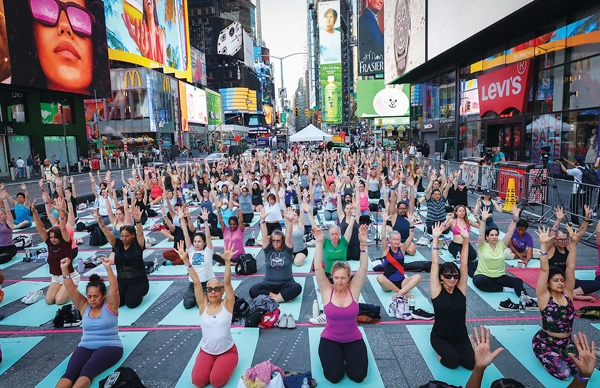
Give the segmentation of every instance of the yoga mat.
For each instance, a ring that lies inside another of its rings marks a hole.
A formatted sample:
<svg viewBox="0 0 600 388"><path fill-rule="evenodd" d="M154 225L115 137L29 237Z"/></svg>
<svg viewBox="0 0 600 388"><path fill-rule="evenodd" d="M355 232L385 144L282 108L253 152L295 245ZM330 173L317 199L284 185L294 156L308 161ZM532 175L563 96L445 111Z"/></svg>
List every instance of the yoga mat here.
<svg viewBox="0 0 600 388"><path fill-rule="evenodd" d="M335 386L344 387L383 387L384 385L378 368L363 328L359 327L361 332L367 349L368 362L367 377L360 383L355 383L346 376ZM322 327L308 327L311 361L311 367L312 377L317 380L319 386L334 386L330 382L325 379L320 359L318 354L318 350L321 334L324 328Z"/></svg>
<svg viewBox="0 0 600 388"><path fill-rule="evenodd" d="M308 251L308 255L305 260L302 266L296 266L295 263L292 267L292 270L294 274L308 274L310 273L310 269L314 260L315 248L309 247L307 247Z"/></svg>
<svg viewBox="0 0 600 388"><path fill-rule="evenodd" d="M360 265L360 261L358 260L349 260L347 261L350 265L350 267L352 272L356 272L359 268ZM368 264L368 271L372 271L373 268L372 263L369 259Z"/></svg>
<svg viewBox="0 0 600 388"><path fill-rule="evenodd" d="M165 239L152 246L151 248L157 249L161 249L165 250L169 249L173 249L174 245L174 243L173 241L169 241L166 237Z"/></svg>
<svg viewBox="0 0 600 388"><path fill-rule="evenodd" d="M323 310L324 307L322 299L321 294L318 290L318 286L316 278L316 276L312 276L313 281L315 290L316 297L318 301L320 309L321 310ZM359 303L365 303L364 299L361 292L361 294L359 297Z"/></svg>
<svg viewBox="0 0 600 388"><path fill-rule="evenodd" d="M509 298L516 304L519 304L519 299L514 292L488 292L482 291L476 287L473 282L472 278L468 277L468 283L469 289L473 291L477 294L492 308L497 311L507 311L499 309L499 303ZM539 311L527 311L529 312L533 312L539 315ZM518 314L518 309L513 311Z"/></svg>
<svg viewBox="0 0 600 388"><path fill-rule="evenodd" d="M90 235L89 234L87 231L77 232L78 231L74 232L74 238L76 239L83 238Z"/></svg>
<svg viewBox="0 0 600 388"><path fill-rule="evenodd" d="M540 270L539 268L507 268L507 271L519 278L525 283L535 289ZM580 301L577 300L573 301L575 309L579 309L584 306L600 306L600 297L596 294L589 294L596 299L594 302ZM577 279L584 280L593 280L595 277L595 270L575 270L575 275Z"/></svg>
<svg viewBox="0 0 600 388"><path fill-rule="evenodd" d="M377 280L377 275L367 275L367 279L371 284L379 300L383 310L385 310L390 317L394 317L394 313L389 311L389 306L392 301L392 297L396 294L393 291L389 292L385 292L380 285ZM417 287L415 287L409 292L414 295L415 301L415 309L420 308L428 312L433 313L433 308L431 304L427 298L423 295Z"/></svg>
<svg viewBox="0 0 600 388"><path fill-rule="evenodd" d="M200 326L199 319L199 309L196 307L189 309L185 309L183 305L183 301L180 301L176 306L176 307L159 322L158 325L185 326ZM232 286L235 290L240 285L242 281L238 280L232 280ZM183 293L180 297L183 299Z"/></svg>
<svg viewBox="0 0 600 388"><path fill-rule="evenodd" d="M19 262L22 262L24 257L25 257L25 253L17 253L9 262L2 264L0 264L0 269L4 269L13 265Z"/></svg>
<svg viewBox="0 0 600 388"><path fill-rule="evenodd" d="M31 291L43 289L49 286L51 284L48 282L19 282L9 286L3 287L5 294L3 301L0 304L1 305L5 306L17 300L19 300L25 296Z"/></svg>
<svg viewBox="0 0 600 388"><path fill-rule="evenodd" d="M187 268L183 265L165 265L163 262L163 265L159 265L159 269L149 274L150 277L157 276L184 276L188 275ZM162 260L159 260L159 264L160 262Z"/></svg>
<svg viewBox="0 0 600 388"><path fill-rule="evenodd" d="M123 345L123 355L119 361L114 365L96 376L92 382L91 386L94 387L98 386L100 380L104 379L120 366L123 361L127 359L132 352L138 345L147 333L146 331L135 332L132 331L128 332L120 332L119 335ZM35 387L38 388L45 388L55 386L65 372L69 361L72 354L71 354L62 362L44 379Z"/></svg>
<svg viewBox="0 0 600 388"><path fill-rule="evenodd" d="M305 277L297 277L293 280L302 286L302 291L293 301L289 302L279 303L280 313L281 315L286 314L292 314L297 322L300 316L300 312L305 288Z"/></svg>
<svg viewBox="0 0 600 388"><path fill-rule="evenodd" d="M125 306L120 307L118 320L119 322L119 326L130 326L141 317L160 296L160 295L166 291L169 286L174 282L171 281L149 281L149 292L143 299L142 303L138 306L132 309Z"/></svg>
<svg viewBox="0 0 600 388"><path fill-rule="evenodd" d="M49 278L53 275L50 274L49 265L45 262L43 265L32 272L26 275L22 276L23 279L38 278ZM75 264L75 268L76 270L76 266Z"/></svg>
<svg viewBox="0 0 600 388"><path fill-rule="evenodd" d="M225 387L232 388L236 388L240 378L247 369L251 367L259 336L259 328L238 328L230 330L238 351L238 363L231 377ZM179 388L193 387L191 376L193 367L200 349L200 345L198 345L195 351L182 374L175 387Z"/></svg>
<svg viewBox="0 0 600 388"><path fill-rule="evenodd" d="M420 353L432 374L434 379L443 381L453 385L462 386L466 385L472 372L460 366L456 369L448 369L441 364L435 352L430 343L430 336L433 325L408 325L407 328ZM486 369L481 386L482 387L490 387L492 382L503 377L503 376L493 363Z"/></svg>
<svg viewBox="0 0 600 388"><path fill-rule="evenodd" d="M0 338L0 345L4 350L2 363L0 363L0 375L11 368L15 363L25 355L42 340L46 337L41 336L39 337L22 337Z"/></svg>
<svg viewBox="0 0 600 388"><path fill-rule="evenodd" d="M491 333L501 344L510 353L545 387L554 387L558 388L567 387L572 379L562 381L550 375L544 368L535 355L532 349L531 342L533 337L540 327L536 325L520 325L518 326L490 326ZM588 387L600 386L600 374L594 373L588 383Z"/></svg>
<svg viewBox="0 0 600 388"><path fill-rule="evenodd" d="M533 259L528 262L528 263L527 267L522 267L525 268L540 268L540 260L538 259ZM510 260L505 260L505 263L515 268L518 268L519 259L514 259Z"/></svg>
<svg viewBox="0 0 600 388"><path fill-rule="evenodd" d="M424 255L417 250L414 255L404 255L404 259L405 263L409 263L419 261L431 261L431 259L426 258Z"/></svg>

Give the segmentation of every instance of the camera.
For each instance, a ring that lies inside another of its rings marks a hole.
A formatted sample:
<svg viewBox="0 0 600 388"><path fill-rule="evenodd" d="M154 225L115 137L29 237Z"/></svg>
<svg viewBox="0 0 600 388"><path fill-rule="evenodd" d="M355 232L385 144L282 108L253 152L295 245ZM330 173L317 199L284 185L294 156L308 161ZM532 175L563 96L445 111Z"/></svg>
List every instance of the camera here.
<svg viewBox="0 0 600 388"><path fill-rule="evenodd" d="M541 152L540 157L540 159L544 167L547 167L550 155L550 146L547 144L545 144L540 147Z"/></svg>
<svg viewBox="0 0 600 388"><path fill-rule="evenodd" d="M484 149L483 158L484 158L486 162L491 162L493 158L493 148L491 147L485 147Z"/></svg>

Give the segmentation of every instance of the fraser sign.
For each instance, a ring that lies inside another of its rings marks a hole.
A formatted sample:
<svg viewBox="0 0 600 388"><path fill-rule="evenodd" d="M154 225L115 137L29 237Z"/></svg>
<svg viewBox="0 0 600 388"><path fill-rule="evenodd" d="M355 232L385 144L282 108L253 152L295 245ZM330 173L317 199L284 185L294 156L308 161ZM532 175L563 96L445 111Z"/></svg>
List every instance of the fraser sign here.
<svg viewBox="0 0 600 388"><path fill-rule="evenodd" d="M527 96L531 82L531 60L525 60L498 70L482 75L477 78L480 100L480 115L482 116L489 111L493 111L500 115L505 110L509 108L515 108L522 112L526 110Z"/></svg>

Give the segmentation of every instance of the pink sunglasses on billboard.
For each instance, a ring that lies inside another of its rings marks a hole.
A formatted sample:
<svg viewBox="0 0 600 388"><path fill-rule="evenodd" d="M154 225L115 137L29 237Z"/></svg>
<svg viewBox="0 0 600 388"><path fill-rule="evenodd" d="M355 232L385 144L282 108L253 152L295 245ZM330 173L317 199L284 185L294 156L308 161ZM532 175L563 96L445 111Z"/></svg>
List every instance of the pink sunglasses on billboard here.
<svg viewBox="0 0 600 388"><path fill-rule="evenodd" d="M65 11L71 27L74 32L81 37L90 38L92 34L92 26L95 20L94 15L84 7L72 2L65 3L58 0L29 0L32 15L35 21L46 26L52 27L57 26L61 11Z"/></svg>

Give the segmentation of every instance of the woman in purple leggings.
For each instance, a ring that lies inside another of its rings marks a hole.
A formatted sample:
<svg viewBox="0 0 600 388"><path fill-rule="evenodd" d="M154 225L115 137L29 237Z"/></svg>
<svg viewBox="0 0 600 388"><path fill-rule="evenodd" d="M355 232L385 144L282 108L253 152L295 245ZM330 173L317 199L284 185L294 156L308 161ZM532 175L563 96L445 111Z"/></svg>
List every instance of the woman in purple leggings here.
<svg viewBox="0 0 600 388"><path fill-rule="evenodd" d="M80 293L70 276L69 270L71 262L70 258L63 258L60 263L65 287L72 302L82 316L83 335L79 344L68 363L66 372L58 382L56 388L85 387L89 387L94 377L117 363L123 355L123 347L118 334L118 310L120 302L117 279L113 272L108 258L103 258L102 263L106 269L110 288L107 296L107 289L102 279L96 274L90 276L85 296Z"/></svg>

